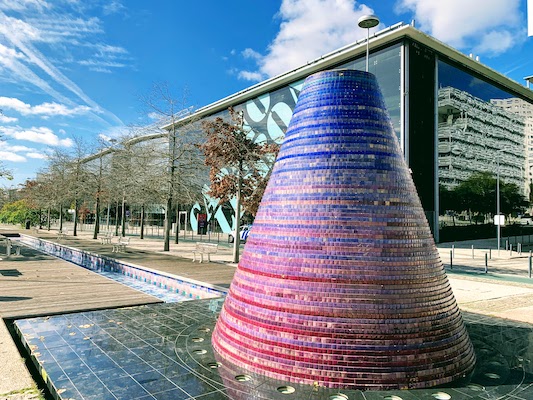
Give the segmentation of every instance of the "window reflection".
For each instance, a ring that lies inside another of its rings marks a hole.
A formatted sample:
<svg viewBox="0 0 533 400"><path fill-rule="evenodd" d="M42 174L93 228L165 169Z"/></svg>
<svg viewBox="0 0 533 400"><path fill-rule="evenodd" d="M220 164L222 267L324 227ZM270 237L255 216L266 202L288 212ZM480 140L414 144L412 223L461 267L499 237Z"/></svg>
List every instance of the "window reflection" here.
<svg viewBox="0 0 533 400"><path fill-rule="evenodd" d="M439 185L446 190L453 189L477 172L487 172L495 174L499 164L499 175L503 182L516 184L524 195L528 194L527 174L529 169L525 144L527 136L533 138L531 123L532 104L516 97L504 90L464 71L442 60L438 60L438 123ZM441 215L440 222L442 226L452 223L452 219Z"/></svg>
<svg viewBox="0 0 533 400"><path fill-rule="evenodd" d="M401 74L401 44L399 43L384 49L370 54L369 61L369 72L373 73L376 77L385 100L385 103L388 111L396 134L400 141L401 124L400 96ZM361 57L357 59L341 65L339 68L344 68L353 69L365 71L365 58Z"/></svg>

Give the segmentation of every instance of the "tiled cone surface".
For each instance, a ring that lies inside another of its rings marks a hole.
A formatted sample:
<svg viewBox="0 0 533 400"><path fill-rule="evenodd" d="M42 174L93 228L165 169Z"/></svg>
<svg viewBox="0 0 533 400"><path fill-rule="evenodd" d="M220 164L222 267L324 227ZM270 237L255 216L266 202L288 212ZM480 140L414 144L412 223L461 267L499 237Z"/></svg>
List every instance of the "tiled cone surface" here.
<svg viewBox="0 0 533 400"><path fill-rule="evenodd" d="M375 76L360 71L336 70L311 75L305 82L273 171L213 335L214 349L226 360L260 374L287 381L356 389L422 388L448 383L469 374L475 365L474 352L438 253L413 182L400 150Z"/></svg>

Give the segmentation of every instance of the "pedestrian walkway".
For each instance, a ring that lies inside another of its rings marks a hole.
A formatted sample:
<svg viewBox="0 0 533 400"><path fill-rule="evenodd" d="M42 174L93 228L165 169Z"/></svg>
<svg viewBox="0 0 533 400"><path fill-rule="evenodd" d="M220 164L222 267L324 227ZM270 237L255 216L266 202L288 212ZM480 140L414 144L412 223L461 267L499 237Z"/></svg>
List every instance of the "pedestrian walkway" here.
<svg viewBox="0 0 533 400"><path fill-rule="evenodd" d="M4 242L0 244L0 316L6 321L30 316L43 315L154 303L159 300L103 277L88 270L28 248L23 247L20 255L12 254L8 259ZM195 242L189 239L181 240L179 244L171 243L169 252L163 252L163 240L150 238L142 239L132 237L126 251L121 253L113 253L111 245L92 239L92 232L79 232L77 237L73 237L71 232L59 240L61 244L122 260L148 268L223 287L229 287L236 266L232 262L232 247L226 243L220 243L216 254L211 255L211 263L192 262ZM0 400L29 399L37 398L35 386L13 341L3 321L0 327L0 364L2 368L0 375ZM58 241L57 230L50 231L42 230L36 232L9 226L1 226L0 233L14 233L27 234L50 241ZM216 242L218 237L214 236L211 242Z"/></svg>
<svg viewBox="0 0 533 400"><path fill-rule="evenodd" d="M528 277L528 252L520 254L503 250L498 254L492 249L485 269L485 257L492 245L490 241L481 241L473 243L454 244L454 249L447 243L438 247L458 304L463 311L533 323L533 280ZM64 245L119 259L148 268L228 288L237 264L232 263L232 245L228 243L225 234L190 238L180 236L179 243L170 242L170 251L164 252L162 238L149 237L142 240L137 236L130 236L130 242L124 253L114 253L111 245L92 238L92 232L81 230L75 238L70 229L68 235L58 240ZM102 302L101 307L114 307L127 304L108 303L100 296L97 281L94 273L47 256L32 259L32 250L23 247L20 256L5 257L5 249L0 248L0 270L8 271L0 277L0 315L4 318L15 318L19 315L32 315L73 311L98 308L88 300L85 305L43 297L38 301L34 294L29 295L31 284L22 285L13 274L19 273L42 289L46 286L56 295L75 298L73 293L78 291L82 294L81 287L90 288L84 292ZM19 372L25 368L19 354L13 350L15 346L8 331L0 328L0 348L11 351L0 351L0 364L8 367L3 368L0 380L0 399L9 398L1 393L24 391L31 387L31 381L18 378L25 375ZM210 255L212 262L193 262L193 252L196 241L207 241L218 244L217 254ZM58 241L57 230L40 230L36 232L8 226L0 226L0 232L17 232L51 241ZM118 289L117 283L107 281L99 287L106 292L111 289L123 293L124 287ZM35 309L30 313L24 306L32 301L42 309ZM139 302L147 303L155 300L142 298L136 293ZM43 265L53 265L45 274ZM59 270L63 270L66 275L59 275Z"/></svg>

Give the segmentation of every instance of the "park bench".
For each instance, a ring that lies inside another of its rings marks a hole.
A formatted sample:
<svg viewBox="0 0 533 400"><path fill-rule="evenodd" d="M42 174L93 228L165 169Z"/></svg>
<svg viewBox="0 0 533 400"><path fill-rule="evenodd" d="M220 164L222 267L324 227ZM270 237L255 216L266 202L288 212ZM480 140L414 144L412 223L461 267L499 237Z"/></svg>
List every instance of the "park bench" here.
<svg viewBox="0 0 533 400"><path fill-rule="evenodd" d="M116 242L111 242L112 246L112 252L118 253L120 252L124 252L127 246L129 245L130 239L129 237L125 238L119 236Z"/></svg>
<svg viewBox="0 0 533 400"><path fill-rule="evenodd" d="M196 261L196 255L199 254L200 256L200 261L198 262L202 263L204 259L203 257L206 253L208 262L211 262L210 258L210 254L214 254L217 253L218 248L218 244L212 243L204 243L196 242L195 249L193 252L193 262Z"/></svg>
<svg viewBox="0 0 533 400"><path fill-rule="evenodd" d="M104 234L100 236L100 240L101 244L111 244L112 239L114 236L113 232L105 232Z"/></svg>
<svg viewBox="0 0 533 400"><path fill-rule="evenodd" d="M13 254L12 253L13 247L15 251L15 255L17 255L17 256L21 254L21 249L20 244L16 243L13 243L13 241L7 238L5 238L6 246L6 256L9 257Z"/></svg>
<svg viewBox="0 0 533 400"><path fill-rule="evenodd" d="M59 230L57 236L57 240L59 241L63 239L67 236L68 232L68 230L66 229L61 229L63 230Z"/></svg>

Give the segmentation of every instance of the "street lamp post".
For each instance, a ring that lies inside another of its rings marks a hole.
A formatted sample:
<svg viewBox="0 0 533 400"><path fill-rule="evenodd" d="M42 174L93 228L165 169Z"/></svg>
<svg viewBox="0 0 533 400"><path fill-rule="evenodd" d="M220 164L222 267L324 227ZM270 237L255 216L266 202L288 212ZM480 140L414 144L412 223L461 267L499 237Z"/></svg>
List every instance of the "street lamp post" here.
<svg viewBox="0 0 533 400"><path fill-rule="evenodd" d="M498 152L497 161L497 181L496 192L497 200L496 198L497 205L496 203L497 213L496 221L497 223L497 244L498 256L500 253L500 227L501 223L500 216L500 185L499 174L500 170L499 165L499 154Z"/></svg>
<svg viewBox="0 0 533 400"><path fill-rule="evenodd" d="M360 28L367 29L366 53L366 72L368 72L369 66L369 32L370 28L372 28L378 25L380 21L378 17L374 15L364 15L358 19L358 25Z"/></svg>
<svg viewBox="0 0 533 400"><path fill-rule="evenodd" d="M500 207L500 156L503 149L499 149L497 153L496 158L497 163L497 167L496 198L496 204L497 212L496 216L497 230L497 244L498 256L500 253L501 231Z"/></svg>

